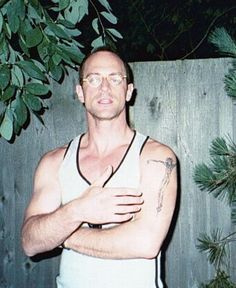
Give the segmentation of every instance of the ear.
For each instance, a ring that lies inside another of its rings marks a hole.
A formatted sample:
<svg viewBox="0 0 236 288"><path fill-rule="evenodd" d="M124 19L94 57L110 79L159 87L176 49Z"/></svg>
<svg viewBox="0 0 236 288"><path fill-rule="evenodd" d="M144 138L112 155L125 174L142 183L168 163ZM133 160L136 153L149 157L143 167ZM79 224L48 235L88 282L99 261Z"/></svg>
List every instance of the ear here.
<svg viewBox="0 0 236 288"><path fill-rule="evenodd" d="M82 103L86 102L84 100L84 95L83 90L81 85L76 85L76 91L78 98L81 103Z"/></svg>
<svg viewBox="0 0 236 288"><path fill-rule="evenodd" d="M126 94L126 101L129 102L132 96L132 95L134 88L134 87L132 83L130 83L129 85L128 83L128 88Z"/></svg>

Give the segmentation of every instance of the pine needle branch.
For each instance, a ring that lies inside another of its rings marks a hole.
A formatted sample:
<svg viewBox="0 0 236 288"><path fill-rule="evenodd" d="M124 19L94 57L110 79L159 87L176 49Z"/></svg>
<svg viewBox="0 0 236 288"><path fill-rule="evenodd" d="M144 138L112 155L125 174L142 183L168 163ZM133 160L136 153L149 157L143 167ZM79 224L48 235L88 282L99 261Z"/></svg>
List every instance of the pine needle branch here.
<svg viewBox="0 0 236 288"><path fill-rule="evenodd" d="M217 28L210 34L208 38L209 42L213 44L217 49L220 54L225 55L232 57L236 57L236 43L234 40L226 30L225 28L221 27L222 28Z"/></svg>
<svg viewBox="0 0 236 288"><path fill-rule="evenodd" d="M194 181L202 191L207 191L208 193L212 193L215 198L222 200L227 199L228 204L236 209L235 205L236 197L236 144L228 137L227 141L223 138L219 137L212 141L210 149L210 153L211 157L209 165L204 164L200 164L196 165L194 172ZM236 221L236 217L231 220ZM235 215L236 213L235 209L233 215Z"/></svg>

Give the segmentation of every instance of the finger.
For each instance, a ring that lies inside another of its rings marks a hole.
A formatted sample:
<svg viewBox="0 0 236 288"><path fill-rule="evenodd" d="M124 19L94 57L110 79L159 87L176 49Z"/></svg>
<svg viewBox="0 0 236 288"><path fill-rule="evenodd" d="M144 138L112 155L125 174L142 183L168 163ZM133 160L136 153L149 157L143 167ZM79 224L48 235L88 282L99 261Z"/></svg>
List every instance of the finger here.
<svg viewBox="0 0 236 288"><path fill-rule="evenodd" d="M131 205L129 206L120 206L116 207L116 209L115 214L117 215L130 214L139 212L141 209L141 207L136 205Z"/></svg>
<svg viewBox="0 0 236 288"><path fill-rule="evenodd" d="M113 188L114 190L115 195L114 193L114 195L118 197L121 196L127 196L140 197L142 195L142 191L141 193L138 189L130 188Z"/></svg>
<svg viewBox="0 0 236 288"><path fill-rule="evenodd" d="M98 179L93 182L92 186L103 187L103 186L107 180L108 180L111 175L113 171L113 167L110 165L109 165Z"/></svg>
<svg viewBox="0 0 236 288"><path fill-rule="evenodd" d="M144 203L144 201L142 197L124 196L119 196L121 197L116 197L116 205L120 206L125 205L140 205Z"/></svg>
<svg viewBox="0 0 236 288"><path fill-rule="evenodd" d="M115 214L113 219L112 222L117 223L125 222L130 220L134 217L133 216L132 214Z"/></svg>

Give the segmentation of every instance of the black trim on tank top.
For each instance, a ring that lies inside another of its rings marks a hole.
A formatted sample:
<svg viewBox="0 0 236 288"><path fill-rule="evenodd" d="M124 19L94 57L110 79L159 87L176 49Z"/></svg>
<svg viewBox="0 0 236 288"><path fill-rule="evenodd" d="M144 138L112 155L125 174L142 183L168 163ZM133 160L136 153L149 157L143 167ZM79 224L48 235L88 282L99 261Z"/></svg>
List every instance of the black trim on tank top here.
<svg viewBox="0 0 236 288"><path fill-rule="evenodd" d="M70 140L70 142L69 142L63 157L64 160L65 158L65 157L68 151L73 140L74 139Z"/></svg>
<svg viewBox="0 0 236 288"><path fill-rule="evenodd" d="M129 152L132 145L136 136L136 132L134 129L134 134L132 139L126 151L119 164L115 170L106 181L103 186L104 187L118 170L124 161L128 153Z"/></svg>
<svg viewBox="0 0 236 288"><path fill-rule="evenodd" d="M140 151L139 155L141 155L142 152L144 147L147 142L149 138L149 136L147 136L140 149Z"/></svg>
<svg viewBox="0 0 236 288"><path fill-rule="evenodd" d="M124 161L133 143L136 136L136 132L134 129L134 134L130 143L125 153L116 169L113 172L104 184L103 187L106 185L113 176L118 170ZM92 184L82 173L80 169L79 160L79 150L82 138L84 135L83 133L80 137L77 149L76 158L77 169L80 176L90 185Z"/></svg>
<svg viewBox="0 0 236 288"><path fill-rule="evenodd" d="M83 134L81 134L78 144L77 148L76 157L76 162L77 170L80 176L90 185L92 184L83 176L83 175L80 169L79 164L79 150L82 138L85 134L84 132Z"/></svg>

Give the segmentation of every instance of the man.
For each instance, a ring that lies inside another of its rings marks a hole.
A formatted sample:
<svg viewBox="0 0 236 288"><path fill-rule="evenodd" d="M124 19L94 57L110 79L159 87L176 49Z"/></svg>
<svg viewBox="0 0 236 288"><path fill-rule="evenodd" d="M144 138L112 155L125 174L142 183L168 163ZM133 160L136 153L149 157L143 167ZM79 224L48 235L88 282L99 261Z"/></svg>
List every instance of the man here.
<svg viewBox="0 0 236 288"><path fill-rule="evenodd" d="M88 131L84 134L78 136L67 146L59 148L46 154L40 162L35 174L33 195L25 213L25 217L22 229L22 245L26 255L31 256L60 246L63 248L60 267L60 273L57 279L58 287L78 288L152 288L156 287L156 268L155 259L160 252L161 247L169 228L175 205L176 195L176 157L170 148L143 135L131 129L128 125L126 119L126 104L131 98L133 90L133 85L130 81L129 72L125 63L117 54L106 48L97 50L87 57L81 66L80 77L80 84L76 88L79 100L85 105L88 127ZM158 287L162 287L160 275L157 275Z"/></svg>

